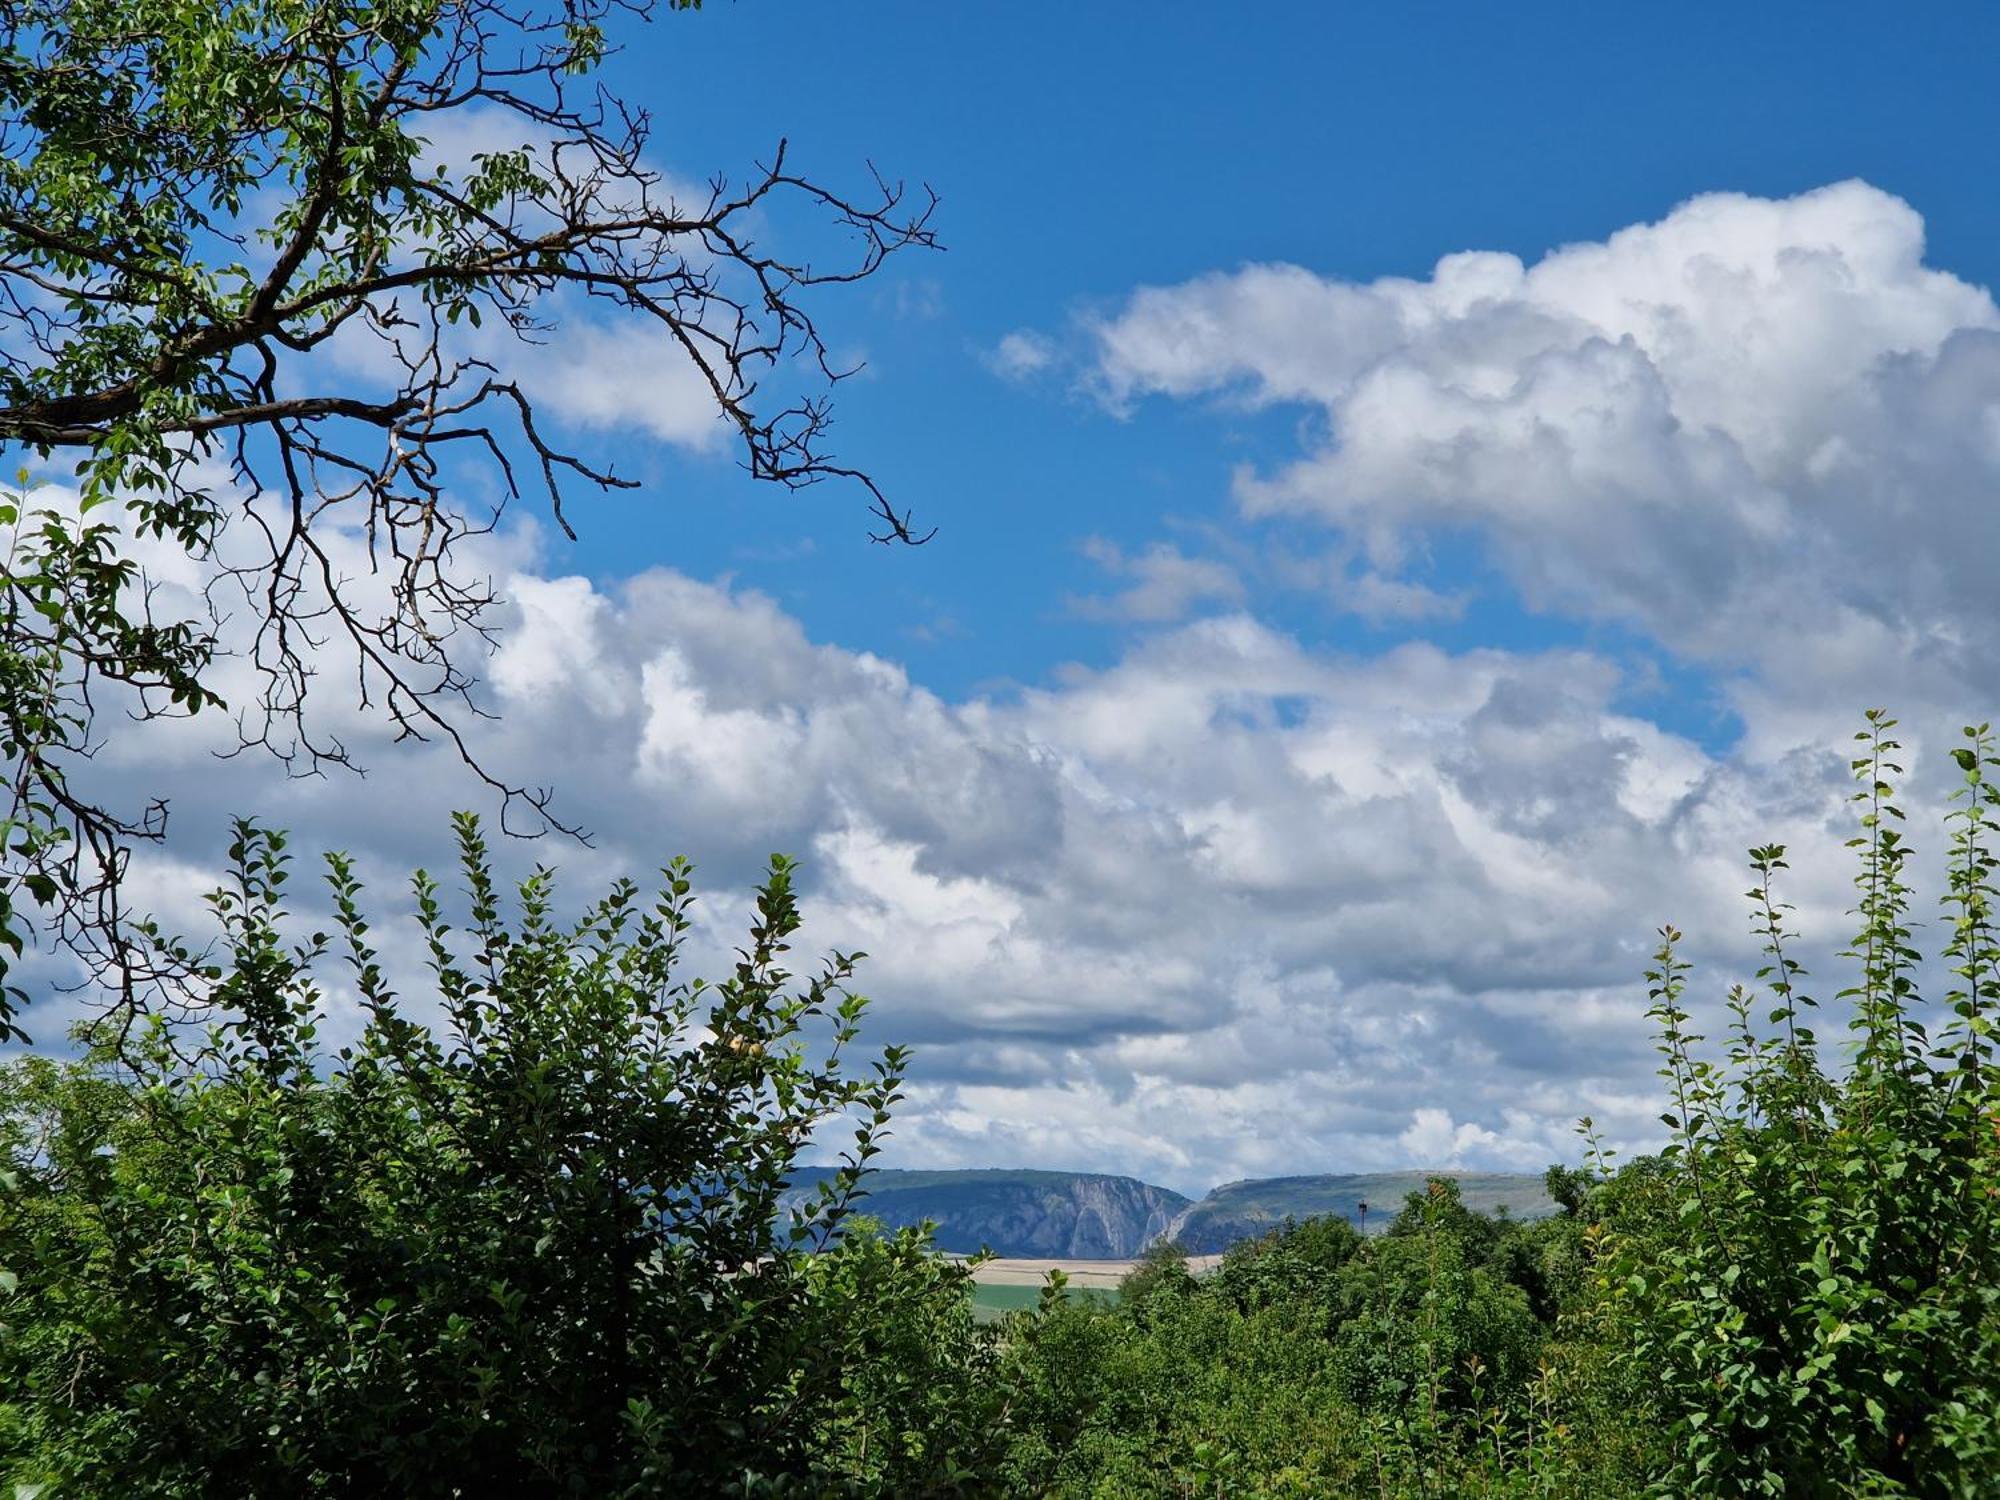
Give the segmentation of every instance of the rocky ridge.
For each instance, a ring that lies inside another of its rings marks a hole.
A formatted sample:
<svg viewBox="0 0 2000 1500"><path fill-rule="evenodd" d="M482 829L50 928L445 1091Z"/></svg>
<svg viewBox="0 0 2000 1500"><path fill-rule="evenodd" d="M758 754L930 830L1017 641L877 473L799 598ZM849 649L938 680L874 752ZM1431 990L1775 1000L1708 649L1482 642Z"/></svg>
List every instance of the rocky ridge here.
<svg viewBox="0 0 2000 1500"><path fill-rule="evenodd" d="M1556 1211L1538 1175L1447 1172L1336 1174L1245 1180L1219 1186L1199 1201L1131 1177L1073 1172L998 1169L943 1171L880 1169L869 1172L857 1210L895 1228L933 1220L939 1249L968 1254L985 1247L1002 1256L1089 1260L1130 1258L1161 1241L1176 1241L1190 1254L1215 1254L1293 1219L1336 1213L1370 1233L1388 1227L1409 1192L1420 1190L1430 1174L1454 1177L1466 1206L1488 1213L1504 1209L1517 1218L1539 1218ZM789 1205L801 1205L831 1168L801 1168L794 1175L785 1197Z"/></svg>
<svg viewBox="0 0 2000 1500"><path fill-rule="evenodd" d="M1138 1254L1193 1205L1180 1194L1127 1177L1099 1174L1023 1170L909 1171L882 1169L869 1172L857 1210L895 1228L933 1220L937 1246L952 1253L971 1253L985 1247L1006 1256L1120 1260ZM800 1203L831 1169L811 1168L795 1173L786 1198Z"/></svg>

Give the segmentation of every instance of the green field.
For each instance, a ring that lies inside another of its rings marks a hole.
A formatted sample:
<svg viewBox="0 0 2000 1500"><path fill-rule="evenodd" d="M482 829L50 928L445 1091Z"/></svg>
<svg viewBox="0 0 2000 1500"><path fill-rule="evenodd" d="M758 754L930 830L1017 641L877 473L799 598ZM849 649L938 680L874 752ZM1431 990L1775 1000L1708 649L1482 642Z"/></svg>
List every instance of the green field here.
<svg viewBox="0 0 2000 1500"><path fill-rule="evenodd" d="M1037 1306L1042 1289L1035 1285L975 1285L973 1290L973 1306L975 1318L982 1322L996 1322L1007 1313ZM1067 1294L1072 1298L1094 1298L1108 1303L1117 1301L1116 1291L1070 1287Z"/></svg>

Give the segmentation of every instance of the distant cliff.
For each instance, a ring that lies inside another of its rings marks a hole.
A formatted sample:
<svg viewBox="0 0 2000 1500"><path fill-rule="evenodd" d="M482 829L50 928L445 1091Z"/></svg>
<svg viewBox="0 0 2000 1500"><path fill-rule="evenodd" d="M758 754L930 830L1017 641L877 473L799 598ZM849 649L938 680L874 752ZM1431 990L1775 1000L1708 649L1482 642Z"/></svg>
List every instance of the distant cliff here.
<svg viewBox="0 0 2000 1500"><path fill-rule="evenodd" d="M1289 1219L1337 1214L1371 1233L1385 1229L1402 1207L1406 1194L1423 1188L1429 1175L1449 1176L1457 1182L1464 1206L1490 1215L1502 1208L1517 1219L1543 1218L1557 1211L1540 1177L1520 1174L1405 1172L1401 1173L1316 1175L1239 1181L1216 1188L1167 1226L1160 1238L1175 1240L1189 1254L1217 1253L1242 1240L1260 1236ZM1367 1204L1366 1223L1359 1207Z"/></svg>
<svg viewBox="0 0 2000 1500"><path fill-rule="evenodd" d="M1516 1219L1542 1218L1557 1211L1539 1176L1453 1172L1323 1175L1247 1180L1219 1186L1197 1203L1173 1191L1122 1176L1034 1170L882 1171L870 1171L857 1210L896 1228L933 1219L939 1248L962 1254L988 1248L1003 1257L1125 1260L1152 1244L1172 1239L1190 1254L1213 1254L1265 1233L1289 1219L1337 1214L1373 1234L1387 1227L1410 1192L1421 1189L1429 1175L1452 1176L1467 1207L1490 1214L1504 1207ZM786 1201L801 1203L832 1170L827 1168L800 1168L792 1178Z"/></svg>
<svg viewBox="0 0 2000 1500"><path fill-rule="evenodd" d="M1034 1170L908 1171L885 1169L868 1172L857 1210L896 1228L933 1219L938 1248L964 1254L986 1247L1003 1256L1048 1258L1119 1259L1136 1256L1193 1205L1182 1195L1128 1177ZM787 1199L801 1202L831 1169L803 1168L794 1174Z"/></svg>

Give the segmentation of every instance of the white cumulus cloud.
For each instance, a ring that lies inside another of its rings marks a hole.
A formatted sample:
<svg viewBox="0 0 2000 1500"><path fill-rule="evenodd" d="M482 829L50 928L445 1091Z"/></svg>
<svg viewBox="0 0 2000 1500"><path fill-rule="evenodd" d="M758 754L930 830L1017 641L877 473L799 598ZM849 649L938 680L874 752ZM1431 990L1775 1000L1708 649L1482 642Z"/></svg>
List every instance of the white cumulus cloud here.
<svg viewBox="0 0 2000 1500"><path fill-rule="evenodd" d="M1104 537L1087 538L1082 549L1087 558L1127 585L1109 597L1090 596L1071 599L1071 609L1082 618L1154 624L1178 621L1203 602L1241 602L1245 587L1231 566L1211 558L1190 557L1171 543L1158 542L1132 554Z"/></svg>
<svg viewBox="0 0 2000 1500"><path fill-rule="evenodd" d="M1048 370L1057 360L1058 354L1055 344L1045 336L1029 330L1014 330L1003 336L995 346L983 356L989 368L1006 380L1025 381Z"/></svg>
<svg viewBox="0 0 2000 1500"><path fill-rule="evenodd" d="M1854 701L1887 688L1936 696L2000 686L1983 643L2000 623L1989 571L2000 537L2000 317L1988 292L1926 263L1922 218L1905 202L1861 182L1846 182L1779 201L1722 193L1691 199L1661 220L1552 252L1530 266L1505 253L1450 254L1426 278L1346 282L1287 265L1257 265L1139 292L1095 328L1097 388L1117 406L1152 396L1305 407L1316 415L1295 458L1238 475L1237 502L1249 516L1294 515L1325 522L1366 554L1379 593L1427 535L1475 535L1530 608L1636 627L1684 659L1745 675L1744 700Z"/></svg>
<svg viewBox="0 0 2000 1500"><path fill-rule="evenodd" d="M866 948L873 1037L918 1048L894 1157L904 1164L1028 1164L1133 1171L1184 1189L1260 1173L1445 1165L1527 1168L1575 1153L1571 1122L1591 1113L1615 1141L1647 1141L1659 1109L1640 980L1658 922L1678 923L1697 945L1705 1007L1758 963L1741 899L1745 847L1783 840L1813 970L1848 925L1845 729L1867 701L1911 707L1910 763L1936 766L1944 712L1978 718L1999 681L1982 648L2000 622L1990 577L2000 526L2000 319L1985 292L1926 265L1918 215L1879 190L1848 183L1779 203L1723 194L1530 266L1503 255L1448 256L1429 279L1348 284L1289 267L1257 267L1139 293L1097 329L1097 382L1108 400L1195 399L1308 408L1300 450L1238 482L1244 510L1316 519L1337 530L1320 576L1341 607L1408 623L1452 614L1457 599L1411 577L1429 532L1470 531L1531 606L1624 623L1727 681L1746 732L1727 752L1700 745L1636 711L1632 670L1597 649L1447 649L1417 640L1361 655L1325 649L1259 618L1238 569L1129 539L1098 554L1122 589L1098 607L1147 627L1107 661L1012 691L942 696L884 657L817 640L768 596L658 568L615 582L563 576L522 532L470 544L463 565L499 579L510 605L485 677L481 756L504 779L556 786L561 813L598 834L594 849L549 840L505 857L562 865L571 891L687 853L701 865L709 948L722 956L769 851L803 856L810 947ZM258 761L211 762L205 722L115 737L89 774L134 796L172 783L176 844L138 862L140 889L181 919L234 811L293 826L299 847L354 847L386 905L411 863L443 863L447 811L480 796L443 748L391 748L377 721L327 709L373 778L288 781ZM363 538L328 536L349 576L368 579ZM192 600L201 580L162 570L161 610Z"/></svg>
<svg viewBox="0 0 2000 1500"><path fill-rule="evenodd" d="M1656 1110L1639 978L1653 922L1675 919L1743 970L1740 850L1771 835L1807 850L1794 896L1830 940L1848 896L1836 859L1843 780L1839 756L1722 760L1619 709L1620 669L1588 652L1447 652L1419 642L1362 658L1315 649L1238 611L1154 632L1109 666L1001 697L940 698L888 660L816 641L768 597L655 569L613 586L547 574L518 539L486 555L512 603L489 668L482 756L504 778L557 785L559 811L597 834L591 850L555 840L504 848L504 859L558 864L572 894L687 852L701 867L707 957L722 961L768 851L804 857L807 950L865 948L874 1037L918 1049L895 1159L914 1164L1036 1163L1136 1172L1188 1189L1247 1174L1438 1164L1531 1167L1572 1152L1570 1123L1586 1111L1626 1138L1645 1138ZM189 927L197 871L215 859L227 814L248 811L295 830L295 849L355 849L384 907L395 908L409 866L447 864L445 812L480 799L448 753L387 746L378 724L342 712L337 726L372 775L290 782L257 761L207 763L199 722L168 740L127 737L94 773L131 789L174 775L175 845L139 862L136 894Z"/></svg>

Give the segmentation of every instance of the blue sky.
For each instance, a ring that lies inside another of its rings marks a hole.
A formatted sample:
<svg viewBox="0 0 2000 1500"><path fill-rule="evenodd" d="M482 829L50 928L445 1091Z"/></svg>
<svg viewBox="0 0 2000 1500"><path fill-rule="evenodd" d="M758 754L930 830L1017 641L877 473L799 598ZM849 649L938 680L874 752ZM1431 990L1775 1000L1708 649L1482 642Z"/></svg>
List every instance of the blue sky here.
<svg viewBox="0 0 2000 1500"><path fill-rule="evenodd" d="M1660 922L1685 929L1710 999L1759 963L1741 910L1746 847L1784 841L1809 969L1825 971L1848 923L1846 738L1865 705L1904 713L1914 828L1934 828L1952 725L2000 716L2000 504L2000 110L1988 85L1999 17L1987 7L1736 6L939 6L742 1L627 29L608 81L655 112L652 162L683 179L741 173L783 136L809 176L861 187L867 165L938 190L944 254L914 254L811 303L836 351L868 362L837 394L836 448L939 533L919 550L870 546L864 497L832 485L795 496L751 484L685 409L671 343L580 316L525 354L483 349L528 384L555 432L642 482L635 492L571 501L580 543L509 531L461 555L506 596L476 748L496 774L555 791L597 846L535 845L579 883L693 856L707 897L703 953L723 962L769 850L801 857L810 945L867 949L873 1037L918 1047L890 1163L1124 1170L1187 1192L1239 1176L1437 1166L1532 1170L1573 1155L1579 1114L1629 1149L1653 1142L1659 1109L1640 977ZM246 760L218 776L200 727L114 743L96 769L174 798L174 839L136 861L133 888L188 931L227 815L247 811L353 853L379 891L439 856L444 810L477 801L461 767L323 694L319 706L373 778L291 782ZM766 227L773 245L837 249L793 215ZM200 608L185 569L167 560L157 604Z"/></svg>
<svg viewBox="0 0 2000 1500"><path fill-rule="evenodd" d="M1504 250L1526 258L1662 215L1688 196L1722 189L1778 197L1857 175L1914 203L1924 215L1933 262L1986 285L2000 266L2000 126L1987 69L2000 20L1979 6L1936 6L1893 16L1868 6L1317 6L847 6L720 3L634 34L612 77L655 110L662 153L691 172L760 152L783 135L815 173L852 182L863 160L941 192L945 255L913 255L832 306L833 331L870 362L840 403L839 447L942 530L922 554L867 548L851 495L765 495L717 462L692 472L679 454L632 455L663 487L592 516L576 556L593 571L621 570L638 555L707 576L728 571L776 595L816 633L895 656L944 693L1043 679L1059 660L1103 664L1121 650L1119 632L1066 606L1105 582L1080 548L1093 535L1133 548L1166 537L1199 551L1203 528L1241 531L1228 495L1232 467L1271 460L1301 412L1245 413L1145 402L1116 419L1057 379L1023 387L993 378L980 357L1015 328L1062 335L1073 319L1112 307L1130 291L1252 261L1288 261L1342 279L1425 275L1443 253ZM1712 745L1726 742L1734 723L1706 683L1627 632L1524 611L1482 572L1477 542L1446 542L1433 577L1478 590L1464 621L1422 633L1453 645L1579 643L1650 658L1676 685L1648 710ZM1411 634L1334 614L1309 594L1275 590L1257 598L1257 612L1312 640L1373 652Z"/></svg>

